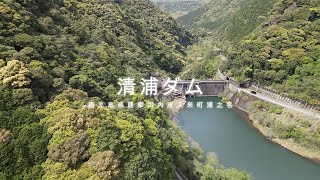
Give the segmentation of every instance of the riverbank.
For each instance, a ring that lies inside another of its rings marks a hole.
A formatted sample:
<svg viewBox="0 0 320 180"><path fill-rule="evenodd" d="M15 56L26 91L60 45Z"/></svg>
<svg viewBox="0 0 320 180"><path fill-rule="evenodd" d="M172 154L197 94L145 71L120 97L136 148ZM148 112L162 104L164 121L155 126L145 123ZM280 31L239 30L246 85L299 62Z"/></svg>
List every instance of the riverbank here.
<svg viewBox="0 0 320 180"><path fill-rule="evenodd" d="M319 130L319 125L318 120L298 113L291 110L274 105L270 103L264 102L254 97L244 93L237 92L230 96L230 91L226 91L225 97L226 95L235 105L240 110L247 113L248 122L251 122L252 126L258 130L261 134L269 140L283 147L292 152L309 159L314 162L320 163L320 145L317 138L320 135Z"/></svg>
<svg viewBox="0 0 320 180"><path fill-rule="evenodd" d="M263 135L269 140L277 144L290 151L308 159L316 163L319 163L320 165L320 152L319 150L307 148L300 144L296 142L295 141L293 138L287 139L283 139L278 137L276 138L268 138L269 135L270 137L270 128L267 128L263 126L256 121L252 120L251 119L249 115L250 122L251 121L253 126Z"/></svg>
<svg viewBox="0 0 320 180"><path fill-rule="evenodd" d="M168 107L169 114L172 119L177 122L177 116L181 109L185 106L186 102L186 99L178 98L176 99L174 99L171 101L170 102L172 106L169 109Z"/></svg>

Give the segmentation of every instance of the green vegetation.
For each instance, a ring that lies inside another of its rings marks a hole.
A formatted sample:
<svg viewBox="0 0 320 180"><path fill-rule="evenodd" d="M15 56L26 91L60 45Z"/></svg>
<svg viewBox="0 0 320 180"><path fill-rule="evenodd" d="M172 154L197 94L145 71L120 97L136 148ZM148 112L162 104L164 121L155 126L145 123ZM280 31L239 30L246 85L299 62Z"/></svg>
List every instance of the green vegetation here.
<svg viewBox="0 0 320 180"><path fill-rule="evenodd" d="M200 7L210 0L151 0L155 2L156 6L160 7L163 10L170 13L172 17L178 17L187 14L187 13Z"/></svg>
<svg viewBox="0 0 320 180"><path fill-rule="evenodd" d="M220 61L217 55L219 53L219 49L217 49L211 41L207 40L202 41L194 44L187 49L187 59L186 64L183 70L180 74L183 79L190 79L194 78L199 79L204 79L213 78L214 74L215 74L218 67Z"/></svg>
<svg viewBox="0 0 320 180"><path fill-rule="evenodd" d="M166 110L157 107L140 109L110 109L105 107L90 109L86 106L89 101L118 102L128 100L135 101L151 101L140 96L120 97L116 95L118 78L128 76L137 79L150 76L156 72L170 76L178 73L185 63L186 47L192 43L193 37L177 25L173 19L155 8L152 3L146 0L136 0L128 1L116 0L112 1L42 0L31 1L21 0L5 0L0 2L0 156L0 179L167 179L174 179L176 166L190 179L249 179L248 174L232 169L226 169L217 162L205 161L205 157L199 149L190 145L187 138L170 118Z"/></svg>
<svg viewBox="0 0 320 180"><path fill-rule="evenodd" d="M163 110L157 107L151 108L129 110L125 110L102 108L88 109L85 104L87 98L85 92L70 89L57 96L53 102L47 105L45 109L37 111L44 117L39 123L48 128L48 133L52 136L48 144L48 159L42 164L45 179L71 179L75 177L82 179L92 178L109 179L131 179L133 176L136 179L172 179L174 174L174 165L173 163L175 158L185 159L181 156L182 152L189 154L191 153L185 138L179 131ZM141 97L136 97L132 100L142 100Z"/></svg>
<svg viewBox="0 0 320 180"><path fill-rule="evenodd" d="M230 60L228 66L225 71L228 71L229 75L236 77L240 81L244 79L249 78L256 82L272 88L295 99L305 101L316 106L320 107L320 51L320 47L318 43L320 38L319 33L320 13L316 10L320 8L320 3L317 1L281 1L274 6L272 14L264 24L247 37L243 39L233 51L230 56Z"/></svg>
<svg viewBox="0 0 320 180"><path fill-rule="evenodd" d="M275 0L266 1L262 0L212 0L205 6L201 7L193 11L182 17L178 18L178 22L179 22L185 26L192 32L196 34L200 37L211 40L215 44L225 48L231 43L239 41L242 37L247 35L259 25L267 14L272 8L272 6L275 2Z"/></svg>
<svg viewBox="0 0 320 180"><path fill-rule="evenodd" d="M198 42L189 48L188 51L187 61L189 65L185 67L184 72L195 72L199 71L199 66L207 66L211 64L215 65L212 69L217 69L219 66L224 67L226 66L225 60L218 62L219 57L215 57L221 52L227 52L245 36L249 34L253 30L264 20L264 18L272 8L275 1L247 0L248 1L240 0L211 0L208 4L193 11L184 16L178 18L177 21L181 23L198 37ZM194 78L212 78L214 73L210 71L204 71L203 67L200 73L193 73Z"/></svg>
<svg viewBox="0 0 320 180"><path fill-rule="evenodd" d="M212 0L206 7L202 7L178 19L183 24L199 37L199 41L196 49L203 52L200 57L208 62L214 58L209 58L214 50L210 51L206 50L209 44L213 47L219 47L224 54L228 57L228 61L222 61L219 66L228 76L233 77L238 81L250 80L261 85L266 86L294 99L304 101L315 106L320 107L320 70L319 26L320 18L319 11L320 5L319 1L315 0L308 1L290 0L275 0L271 1L253 0L241 1L243 0ZM193 58L190 63L199 63L197 59ZM204 47L204 52L200 47Z"/></svg>
<svg viewBox="0 0 320 180"><path fill-rule="evenodd" d="M218 160L215 154L213 153L208 153L206 158L205 160L205 164L200 166L200 167L195 168L197 169L203 174L201 177L201 179L222 180L228 179L237 180L246 180L250 178L248 175L233 168L226 169L222 166L220 165Z"/></svg>
<svg viewBox="0 0 320 180"><path fill-rule="evenodd" d="M302 115L295 112L292 112L271 104L259 101L251 102L250 114L250 118L255 122L262 126L264 130L267 137L271 139L279 139L290 142L291 144L294 143L302 147L299 153L311 158L316 157L320 154L320 145L319 138L320 134L319 127L318 123L314 123L318 120L316 118L308 117ZM295 150L295 147L289 147L294 150ZM308 152L313 152L309 154Z"/></svg>

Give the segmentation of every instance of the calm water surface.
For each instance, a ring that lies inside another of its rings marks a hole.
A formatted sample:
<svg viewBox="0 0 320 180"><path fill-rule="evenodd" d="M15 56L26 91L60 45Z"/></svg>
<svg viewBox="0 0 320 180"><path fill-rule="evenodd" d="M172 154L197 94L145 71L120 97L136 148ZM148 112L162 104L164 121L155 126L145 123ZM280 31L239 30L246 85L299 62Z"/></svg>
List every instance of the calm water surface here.
<svg viewBox="0 0 320 180"><path fill-rule="evenodd" d="M180 113L178 117L180 124L187 134L200 144L205 152L214 152L217 154L220 161L225 167L234 167L249 172L255 180L320 180L320 165L299 156L267 140L246 122L246 120L233 110L226 107L219 109L215 108L211 109L206 109L206 102L211 102L212 100L215 104L221 100L217 97L202 97L200 98L189 98L188 101L197 102L203 102L204 107L203 109L195 108L184 108Z"/></svg>

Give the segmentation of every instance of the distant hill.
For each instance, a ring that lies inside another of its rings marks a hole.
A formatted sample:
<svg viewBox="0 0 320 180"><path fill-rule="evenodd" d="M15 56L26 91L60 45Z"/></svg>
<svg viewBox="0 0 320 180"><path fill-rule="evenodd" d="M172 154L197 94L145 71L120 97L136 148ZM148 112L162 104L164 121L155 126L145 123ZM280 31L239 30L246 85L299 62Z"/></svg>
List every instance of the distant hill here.
<svg viewBox="0 0 320 180"><path fill-rule="evenodd" d="M154 3L163 10L170 13L172 16L176 18L186 14L191 11L196 9L200 7L204 4L210 1L208 0L153 0Z"/></svg>
<svg viewBox="0 0 320 180"><path fill-rule="evenodd" d="M248 34L254 30L259 24L263 22L265 16L267 16L267 13L271 11L274 4L276 0L213 0L201 7L183 16L178 18L177 21L183 25L191 31L200 35L210 35L217 42L235 41Z"/></svg>

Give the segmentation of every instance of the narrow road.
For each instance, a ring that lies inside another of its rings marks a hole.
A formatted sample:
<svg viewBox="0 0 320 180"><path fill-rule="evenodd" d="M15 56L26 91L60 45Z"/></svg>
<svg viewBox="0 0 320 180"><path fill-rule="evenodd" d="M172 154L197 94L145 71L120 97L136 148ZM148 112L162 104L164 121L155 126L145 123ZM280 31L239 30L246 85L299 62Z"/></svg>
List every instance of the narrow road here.
<svg viewBox="0 0 320 180"><path fill-rule="evenodd" d="M252 94L251 91L256 91L252 89L247 89L239 88L239 91L242 91L256 97L274 104L287 108L291 109L304 114L310 116L320 119L320 113L318 112L312 111L308 109L303 108L297 105L285 102L264 94L257 92L257 94ZM227 57L221 54L219 55L221 59L221 60L226 61L227 59ZM228 76L225 76L218 68L218 74L219 72L225 78L221 78L224 79Z"/></svg>
<svg viewBox="0 0 320 180"><path fill-rule="evenodd" d="M284 102L269 96L257 92L257 94L254 94L250 92L252 91L251 89L247 89L239 88L239 91L242 91L256 97L274 104L287 108L294 110L313 117L318 118L320 119L320 114L316 112L305 109L294 104Z"/></svg>

